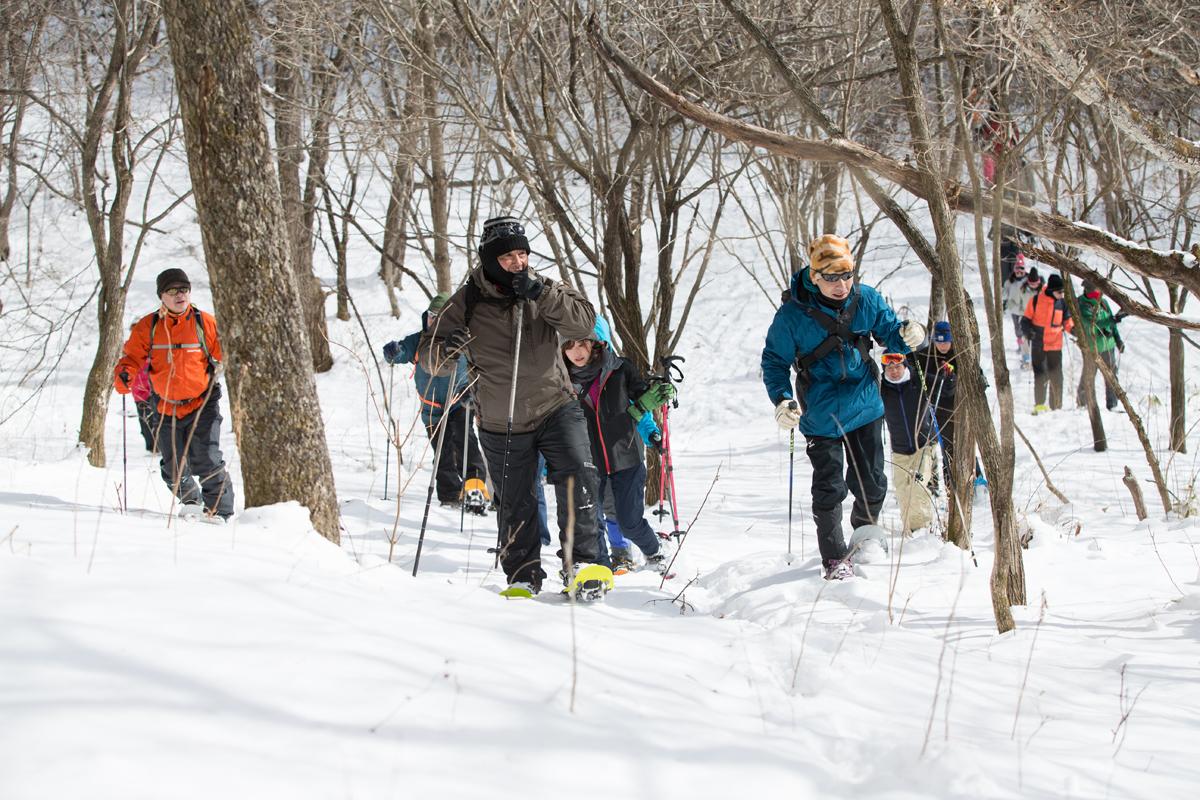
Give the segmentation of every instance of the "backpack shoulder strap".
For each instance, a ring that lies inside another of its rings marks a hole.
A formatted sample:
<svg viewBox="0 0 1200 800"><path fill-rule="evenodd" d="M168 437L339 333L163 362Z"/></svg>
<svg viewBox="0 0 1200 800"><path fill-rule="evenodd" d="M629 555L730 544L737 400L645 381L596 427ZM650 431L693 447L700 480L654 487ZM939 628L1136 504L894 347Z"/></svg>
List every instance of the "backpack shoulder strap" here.
<svg viewBox="0 0 1200 800"><path fill-rule="evenodd" d="M861 292L855 292L852 296L849 304L834 317L825 314L806 304L798 303L805 314L823 328L827 333L826 338L812 351L806 355L796 357L798 369L808 370L841 344L852 344L858 348L864 360L869 360L870 338L866 335L854 333L850 327L856 314Z"/></svg>
<svg viewBox="0 0 1200 800"><path fill-rule="evenodd" d="M207 362L207 368L210 375L215 371L215 365L206 343L206 336L203 321L203 314L193 305L192 310L198 342Z"/></svg>
<svg viewBox="0 0 1200 800"><path fill-rule="evenodd" d="M482 292L474 280L468 278L465 286L463 298L464 304L464 320L463 327L468 329L476 305L482 298Z"/></svg>

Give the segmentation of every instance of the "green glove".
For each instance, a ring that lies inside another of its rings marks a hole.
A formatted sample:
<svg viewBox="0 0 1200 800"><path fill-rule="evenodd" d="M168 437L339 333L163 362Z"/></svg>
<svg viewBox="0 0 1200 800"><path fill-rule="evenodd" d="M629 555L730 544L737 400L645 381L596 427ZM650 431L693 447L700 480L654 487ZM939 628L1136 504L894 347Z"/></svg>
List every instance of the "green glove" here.
<svg viewBox="0 0 1200 800"><path fill-rule="evenodd" d="M647 391L643 393L629 409L630 415L639 420L644 412L651 412L674 399L677 394L674 384L666 382L652 384Z"/></svg>

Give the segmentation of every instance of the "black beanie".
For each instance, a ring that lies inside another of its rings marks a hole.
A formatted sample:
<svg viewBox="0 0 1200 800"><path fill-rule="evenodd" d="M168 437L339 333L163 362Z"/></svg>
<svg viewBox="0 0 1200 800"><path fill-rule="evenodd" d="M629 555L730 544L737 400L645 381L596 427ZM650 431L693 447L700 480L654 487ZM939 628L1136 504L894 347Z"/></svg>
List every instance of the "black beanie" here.
<svg viewBox="0 0 1200 800"><path fill-rule="evenodd" d="M167 291L172 288L183 287L190 289L190 282L188 277L182 269L176 268L169 268L159 273L156 280L157 295L160 297Z"/></svg>
<svg viewBox="0 0 1200 800"><path fill-rule="evenodd" d="M1056 274L1052 274L1047 278L1046 287L1046 292L1049 294L1059 291L1063 291L1063 281L1060 275Z"/></svg>
<svg viewBox="0 0 1200 800"><path fill-rule="evenodd" d="M478 251L485 275L505 292L510 290L512 276L500 266L497 259L501 255L516 250L529 251L529 244L523 226L517 218L505 215L491 218L485 221Z"/></svg>

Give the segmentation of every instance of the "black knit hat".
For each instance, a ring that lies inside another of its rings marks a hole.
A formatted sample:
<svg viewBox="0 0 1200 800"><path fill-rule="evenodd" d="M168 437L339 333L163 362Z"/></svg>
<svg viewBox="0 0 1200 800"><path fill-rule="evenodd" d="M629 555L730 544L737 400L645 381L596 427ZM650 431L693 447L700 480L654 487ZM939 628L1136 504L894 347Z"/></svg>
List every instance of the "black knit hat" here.
<svg viewBox="0 0 1200 800"><path fill-rule="evenodd" d="M1058 274L1052 274L1048 276L1046 283L1046 292L1049 294L1059 291L1063 291L1063 278Z"/></svg>
<svg viewBox="0 0 1200 800"><path fill-rule="evenodd" d="M493 261L503 254L516 250L529 251L529 243L523 226L519 220L512 216L498 216L485 221L478 250L479 255L484 262Z"/></svg>
<svg viewBox="0 0 1200 800"><path fill-rule="evenodd" d="M190 281L187 275L182 269L176 268L169 268L159 273L156 280L157 295L160 297L171 288L191 288Z"/></svg>

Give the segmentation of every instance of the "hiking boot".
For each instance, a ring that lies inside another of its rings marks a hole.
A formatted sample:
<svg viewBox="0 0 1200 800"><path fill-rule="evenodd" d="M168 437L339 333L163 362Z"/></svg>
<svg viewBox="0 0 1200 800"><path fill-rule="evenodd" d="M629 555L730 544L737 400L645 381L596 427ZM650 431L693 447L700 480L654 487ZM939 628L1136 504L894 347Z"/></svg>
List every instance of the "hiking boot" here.
<svg viewBox="0 0 1200 800"><path fill-rule="evenodd" d="M677 551L677 544L669 537L659 535L659 548L654 554L646 556L646 564L647 568L661 574L666 572L671 562L674 555Z"/></svg>
<svg viewBox="0 0 1200 800"><path fill-rule="evenodd" d="M627 547L614 547L611 552L612 570L614 574L622 574L634 570L636 566Z"/></svg>
<svg viewBox="0 0 1200 800"><path fill-rule="evenodd" d="M853 566L849 557L838 560L825 561L824 579L831 581L840 581L854 577Z"/></svg>

